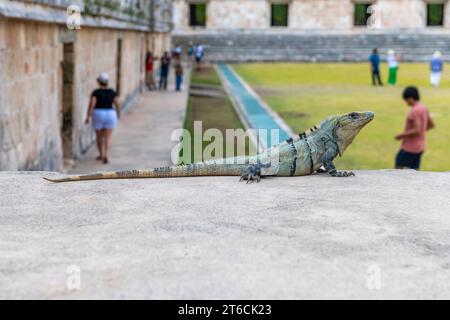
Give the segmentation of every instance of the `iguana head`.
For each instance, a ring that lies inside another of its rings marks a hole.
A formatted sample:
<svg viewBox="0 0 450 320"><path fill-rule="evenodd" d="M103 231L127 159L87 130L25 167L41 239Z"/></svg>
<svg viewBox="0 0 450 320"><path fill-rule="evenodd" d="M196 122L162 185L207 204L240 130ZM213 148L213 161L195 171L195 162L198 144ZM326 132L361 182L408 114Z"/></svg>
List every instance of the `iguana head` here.
<svg viewBox="0 0 450 320"><path fill-rule="evenodd" d="M339 147L339 154L341 155L352 142L361 129L367 124L374 119L374 113L368 111L366 112L353 112L348 114L332 117L334 118L330 119L334 126L333 134Z"/></svg>

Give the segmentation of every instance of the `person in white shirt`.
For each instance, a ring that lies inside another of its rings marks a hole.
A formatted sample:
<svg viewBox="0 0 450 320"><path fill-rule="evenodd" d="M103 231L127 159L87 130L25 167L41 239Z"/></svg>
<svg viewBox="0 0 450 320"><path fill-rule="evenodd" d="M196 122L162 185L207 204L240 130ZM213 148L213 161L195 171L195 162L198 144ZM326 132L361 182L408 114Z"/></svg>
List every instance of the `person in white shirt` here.
<svg viewBox="0 0 450 320"><path fill-rule="evenodd" d="M202 59L204 55L204 50L203 45L199 44L196 44L194 49L195 53L196 69L199 70L200 70L201 64Z"/></svg>
<svg viewBox="0 0 450 320"><path fill-rule="evenodd" d="M397 76L399 59L398 55L396 55L395 51L391 49L391 50L388 51L387 61L389 70L388 75L388 84L392 86L395 86L397 81Z"/></svg>

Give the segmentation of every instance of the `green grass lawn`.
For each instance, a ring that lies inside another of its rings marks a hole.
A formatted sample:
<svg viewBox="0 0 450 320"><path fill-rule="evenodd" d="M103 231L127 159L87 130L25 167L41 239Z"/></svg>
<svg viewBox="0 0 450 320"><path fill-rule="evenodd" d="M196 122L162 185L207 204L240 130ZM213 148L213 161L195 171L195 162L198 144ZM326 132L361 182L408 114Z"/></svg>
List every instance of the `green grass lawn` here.
<svg viewBox="0 0 450 320"><path fill-rule="evenodd" d="M335 162L342 169L374 169L393 168L394 158L399 148L399 142L394 139L394 135L402 132L409 109L401 98L403 88L408 85L415 85L419 87L422 97L422 102L428 106L438 128L429 132L427 136L428 149L424 156L421 169L431 171L450 171L450 72L443 73L441 88L433 88L429 83L429 64L401 63L399 71L399 84L395 87L372 87L368 63L345 64L339 63L314 64L294 63L234 64L235 69L286 122L297 132L301 132L320 122L327 116L355 111L373 111L376 115L374 121L364 128L344 156ZM382 79L386 81L388 69L384 65L381 71Z"/></svg>
<svg viewBox="0 0 450 320"><path fill-rule="evenodd" d="M203 132L209 129L219 129L225 139L225 133L226 129L235 129L244 128L237 115L230 100L226 97L222 98L210 97L190 96L186 113L184 128L188 130L194 138L194 121L201 121ZM206 65L200 72L193 70L191 84L198 84L219 86L221 89L221 82L214 68ZM194 152L194 143L193 139L190 140L192 153ZM212 142L205 141L202 145L203 149ZM224 138L224 155L225 156L227 151ZM237 155L237 147L236 145L233 152ZM194 162L193 156L190 162ZM202 160L212 159L208 157ZM249 150L247 145L246 152ZM188 140L184 138L186 142Z"/></svg>
<svg viewBox="0 0 450 320"><path fill-rule="evenodd" d="M193 69L191 77L191 83L194 84L200 84L217 86L221 86L221 82L213 67L209 65L208 65L201 67L203 68L199 71L195 70L195 68Z"/></svg>

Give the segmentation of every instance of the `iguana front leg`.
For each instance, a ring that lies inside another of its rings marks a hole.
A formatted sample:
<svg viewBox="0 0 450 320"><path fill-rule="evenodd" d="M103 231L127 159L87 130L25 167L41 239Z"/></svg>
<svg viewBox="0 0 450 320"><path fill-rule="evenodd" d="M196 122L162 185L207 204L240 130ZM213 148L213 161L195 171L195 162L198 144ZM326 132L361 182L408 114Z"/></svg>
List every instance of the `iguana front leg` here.
<svg viewBox="0 0 450 320"><path fill-rule="evenodd" d="M255 181L258 183L261 181L261 169L270 167L270 164L266 164L266 165L259 163L255 164L252 164L248 166L241 176L239 181L246 180L247 180L247 183Z"/></svg>
<svg viewBox="0 0 450 320"><path fill-rule="evenodd" d="M333 161L337 154L337 151L333 150L328 150L325 154L323 158L323 165L325 169L331 176L336 177L346 177L354 176L356 175L352 172L342 171L337 171L337 170L333 162Z"/></svg>

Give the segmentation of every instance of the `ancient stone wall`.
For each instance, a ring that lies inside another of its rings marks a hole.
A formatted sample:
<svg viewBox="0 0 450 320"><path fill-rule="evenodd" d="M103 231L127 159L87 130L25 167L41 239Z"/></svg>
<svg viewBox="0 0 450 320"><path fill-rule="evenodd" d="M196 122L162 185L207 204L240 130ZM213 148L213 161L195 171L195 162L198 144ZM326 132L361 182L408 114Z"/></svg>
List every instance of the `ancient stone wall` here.
<svg viewBox="0 0 450 320"><path fill-rule="evenodd" d="M162 33L166 33L172 31L172 0L153 0L150 7L151 15L151 28L153 32Z"/></svg>
<svg viewBox="0 0 450 320"><path fill-rule="evenodd" d="M161 53L165 51L169 51L171 47L171 39L172 38L168 37L168 34L162 33L154 33L156 34L152 34L151 38L153 51Z"/></svg>
<svg viewBox="0 0 450 320"><path fill-rule="evenodd" d="M193 31L203 29L198 27L194 28L189 26L189 3L204 2L207 6L207 16L206 29L246 30L265 29L309 30L348 31L361 32L364 28L353 26L354 14L354 4L371 2L371 0L279 0L272 1L268 0L207 0L203 1L173 0L173 21L175 30L179 32ZM446 0L372 0L378 5L376 15L380 19L376 26L381 30L392 30L397 31L401 29L411 30L426 29L426 3L446 3L444 26L430 29L439 30L450 28L450 3ZM287 28L270 28L271 3L289 3L289 20Z"/></svg>
<svg viewBox="0 0 450 320"><path fill-rule="evenodd" d="M189 24L189 7L188 3L184 0L173 0L173 11L172 16L174 28L175 31L179 31L183 30L190 29Z"/></svg>
<svg viewBox="0 0 450 320"><path fill-rule="evenodd" d="M324 30L347 29L352 28L353 18L353 3L349 0L300 0L292 1L289 10L289 28L306 29L304 30L313 29Z"/></svg>
<svg viewBox="0 0 450 320"><path fill-rule="evenodd" d="M86 17L85 21L89 22L76 32L68 30L65 24L59 22L61 11L55 11L58 23L51 21L43 21L48 16L39 16L34 20L35 11L27 11L30 18L24 19L21 15L25 10L22 4L29 5L26 1L17 2L12 8L8 7L0 0L0 170L63 170L64 158L75 159L88 149L94 140L94 133L91 125L85 124L88 103L91 93L97 86L96 78L102 71L110 75L110 86L115 89L120 88L120 100L124 106L131 106L142 90L145 74L145 54L148 49L153 49L156 55L161 56L163 50L170 50L170 33L150 33L149 25L129 24L129 22L116 22L112 19ZM54 13L41 8L42 12L53 15ZM8 14L14 15L14 19L4 17ZM52 5L64 5L60 0ZM34 3L32 9L36 8Z"/></svg>
<svg viewBox="0 0 450 320"><path fill-rule="evenodd" d="M60 86L61 82L60 63L62 55L61 46L58 41L58 29L53 25L13 20L2 19L0 23L0 71L1 75L0 92L0 169L5 170L30 169L57 170L62 168L62 156L60 132L60 110L61 101Z"/></svg>
<svg viewBox="0 0 450 320"><path fill-rule="evenodd" d="M380 29L392 29L396 30L403 29L418 29L425 28L426 20L426 1L420 0L379 0L378 5L380 24Z"/></svg>
<svg viewBox="0 0 450 320"><path fill-rule="evenodd" d="M207 8L207 26L213 28L227 29L231 28L250 29L255 29L264 28L268 25L270 17L270 12L269 3L265 1L244 0L242 1L237 0L219 1L215 0L209 2Z"/></svg>

